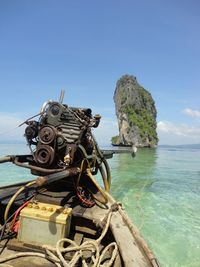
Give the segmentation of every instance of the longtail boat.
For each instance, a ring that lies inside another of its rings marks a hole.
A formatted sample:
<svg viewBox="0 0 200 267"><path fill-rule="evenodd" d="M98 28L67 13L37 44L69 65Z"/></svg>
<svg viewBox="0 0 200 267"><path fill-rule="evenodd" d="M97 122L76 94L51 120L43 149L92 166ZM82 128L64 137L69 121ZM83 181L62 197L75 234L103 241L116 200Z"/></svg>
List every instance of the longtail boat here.
<svg viewBox="0 0 200 267"><path fill-rule="evenodd" d="M160 265L158 261L139 232L126 213L121 203L117 202L109 193L111 185L111 176L107 159L112 157L113 152L100 149L92 133L92 129L98 127L101 118L100 114L93 116L91 109L70 107L63 103L63 94L59 101L49 101L45 102L39 114L25 121L26 126L25 135L31 153L27 155L10 155L0 158L0 163L10 162L20 167L28 168L36 178L26 182L0 187L0 266L9 267L42 266L46 267L57 266L70 267L74 266L129 267L159 267ZM95 178L97 174L102 178L102 182Z"/></svg>

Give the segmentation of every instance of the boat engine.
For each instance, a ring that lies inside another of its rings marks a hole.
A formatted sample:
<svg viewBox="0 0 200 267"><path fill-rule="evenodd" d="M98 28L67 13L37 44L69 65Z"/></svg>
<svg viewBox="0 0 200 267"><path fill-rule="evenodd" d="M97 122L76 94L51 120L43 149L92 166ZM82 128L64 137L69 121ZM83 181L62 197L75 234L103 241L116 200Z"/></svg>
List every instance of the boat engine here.
<svg viewBox="0 0 200 267"><path fill-rule="evenodd" d="M26 123L28 125L25 130L25 136L32 152L33 158L29 163L29 164L40 167L44 169L65 169L72 166L76 166L83 156L83 154L91 155L95 145L95 140L91 132L91 128L99 126L100 119L100 115L95 115L93 118L91 109L70 107L67 105L52 101L48 101L43 105L40 116L38 121L32 120L27 120ZM42 174L33 168L32 167L32 174ZM41 172L44 174L45 171Z"/></svg>
<svg viewBox="0 0 200 267"><path fill-rule="evenodd" d="M64 179L68 182L69 187L73 185L81 201L86 197L87 206L91 204L88 201L87 195L95 195L95 199L98 198L101 203L107 203L107 198L103 189L97 182L94 177L99 171L103 181L104 187L106 191L110 191L111 178L109 166L106 159L111 157L110 155L99 149L98 145L92 133L92 128L98 127L101 116L97 115L93 116L90 108L84 108L70 107L62 102L48 101L43 105L40 113L30 118L20 125L26 124L25 133L26 139L31 151L30 155L10 155L1 159L0 162L12 162L18 166L30 169L32 174L39 176L36 180L36 185L39 187L51 184L56 181ZM101 199L95 194L100 191ZM39 116L38 120L32 119ZM70 176L73 179L65 179Z"/></svg>

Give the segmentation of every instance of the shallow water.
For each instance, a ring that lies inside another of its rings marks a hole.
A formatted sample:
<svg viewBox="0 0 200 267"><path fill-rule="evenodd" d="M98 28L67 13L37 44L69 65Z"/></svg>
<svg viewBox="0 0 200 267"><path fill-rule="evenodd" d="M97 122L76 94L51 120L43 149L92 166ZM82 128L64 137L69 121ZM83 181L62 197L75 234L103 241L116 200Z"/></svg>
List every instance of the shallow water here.
<svg viewBox="0 0 200 267"><path fill-rule="evenodd" d="M112 184L112 195L124 204L129 215L136 224L147 241L159 259L162 265L166 267L186 267L200 267L200 169L200 149L168 148L160 147L156 149L140 149L135 158L133 159L128 155L116 155L111 162L111 166L113 179Z"/></svg>
<svg viewBox="0 0 200 267"><path fill-rule="evenodd" d="M113 159L109 160L112 174L112 188L111 193L116 199L124 204L127 212L131 218L138 227L161 263L163 267L200 267L200 166L200 149L175 147L159 147L156 149L139 149L135 158L125 154L114 155ZM3 185L26 180L32 179L33 177L28 170L16 167L12 163L0 164L0 185ZM0 155L17 154L28 153L28 147L18 144L14 145L8 144L0 144Z"/></svg>

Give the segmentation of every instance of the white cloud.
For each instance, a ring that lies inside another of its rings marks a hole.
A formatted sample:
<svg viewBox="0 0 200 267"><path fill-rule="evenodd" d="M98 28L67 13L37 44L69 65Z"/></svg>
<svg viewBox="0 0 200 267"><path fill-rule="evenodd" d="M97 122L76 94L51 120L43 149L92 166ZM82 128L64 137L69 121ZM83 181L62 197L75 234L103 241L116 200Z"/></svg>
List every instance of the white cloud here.
<svg viewBox="0 0 200 267"><path fill-rule="evenodd" d="M189 108L187 108L183 110L183 113L191 117L195 117L200 118L200 111L191 109Z"/></svg>
<svg viewBox="0 0 200 267"><path fill-rule="evenodd" d="M160 141L159 143L162 144L183 144L200 143L200 126L193 126L185 124L175 124L171 122L167 121L159 121L157 125L157 129Z"/></svg>
<svg viewBox="0 0 200 267"><path fill-rule="evenodd" d="M0 112L0 140L21 140L24 132L24 127L18 127L23 121L24 120L17 115L18 114L10 113L6 113Z"/></svg>

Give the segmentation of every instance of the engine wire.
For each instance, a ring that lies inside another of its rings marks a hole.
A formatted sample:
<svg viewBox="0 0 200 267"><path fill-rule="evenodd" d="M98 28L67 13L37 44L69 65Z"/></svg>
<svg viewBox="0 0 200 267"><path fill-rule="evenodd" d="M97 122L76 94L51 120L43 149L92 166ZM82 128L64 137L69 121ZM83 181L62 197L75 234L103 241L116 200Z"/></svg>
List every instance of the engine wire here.
<svg viewBox="0 0 200 267"><path fill-rule="evenodd" d="M4 221L6 221L8 217L9 211L12 205L16 199L26 188L31 186L35 184L36 184L36 180L32 181L21 187L12 197L9 201L6 207L4 215Z"/></svg>

